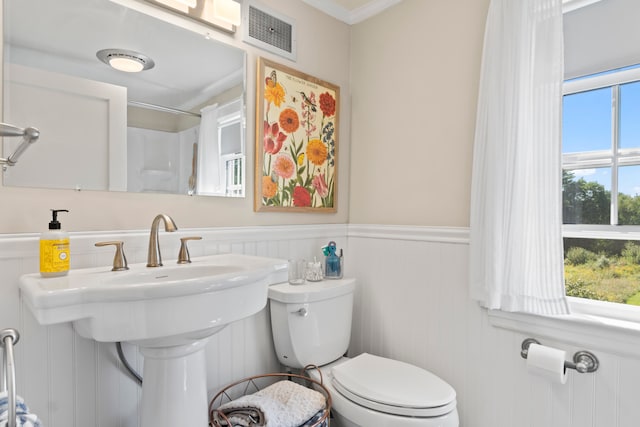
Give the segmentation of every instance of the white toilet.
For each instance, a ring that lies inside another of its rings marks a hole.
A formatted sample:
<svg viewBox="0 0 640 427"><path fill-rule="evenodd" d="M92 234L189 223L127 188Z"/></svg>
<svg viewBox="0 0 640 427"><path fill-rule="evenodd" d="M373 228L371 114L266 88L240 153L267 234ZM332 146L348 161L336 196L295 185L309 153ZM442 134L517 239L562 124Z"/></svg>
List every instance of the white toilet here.
<svg viewBox="0 0 640 427"><path fill-rule="evenodd" d="M321 367L324 384L331 394L333 416L339 427L458 427L459 419L456 407L456 392L451 386L430 372L409 364L364 353L353 358L344 357L350 340L355 279L340 279L294 285L284 283L271 286L269 292L272 331L276 352L281 363L286 366L299 369L311 364ZM316 380L320 380L318 371L313 370L309 372Z"/></svg>

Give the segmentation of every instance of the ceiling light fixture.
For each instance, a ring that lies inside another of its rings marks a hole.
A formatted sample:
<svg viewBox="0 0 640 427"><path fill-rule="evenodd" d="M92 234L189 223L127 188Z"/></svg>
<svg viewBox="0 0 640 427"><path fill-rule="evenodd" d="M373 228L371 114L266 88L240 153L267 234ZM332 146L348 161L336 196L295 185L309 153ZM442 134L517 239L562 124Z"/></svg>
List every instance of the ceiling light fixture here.
<svg viewBox="0 0 640 427"><path fill-rule="evenodd" d="M104 49L97 52L96 55L102 62L120 71L127 72L139 72L153 68L155 64L151 58L143 54L133 51L121 49Z"/></svg>

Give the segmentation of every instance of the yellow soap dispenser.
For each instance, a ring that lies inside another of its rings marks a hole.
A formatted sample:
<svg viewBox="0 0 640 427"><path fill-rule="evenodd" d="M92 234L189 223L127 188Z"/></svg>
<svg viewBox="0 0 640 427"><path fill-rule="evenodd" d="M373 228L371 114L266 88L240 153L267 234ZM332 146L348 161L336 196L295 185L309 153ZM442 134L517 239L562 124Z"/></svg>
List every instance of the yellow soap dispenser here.
<svg viewBox="0 0 640 427"><path fill-rule="evenodd" d="M57 219L58 212L69 212L68 210L62 209L52 210L52 221L49 222L48 231L41 234L40 239L40 272L43 277L54 277L66 275L68 273L70 262L69 239L68 234L61 229L61 224Z"/></svg>

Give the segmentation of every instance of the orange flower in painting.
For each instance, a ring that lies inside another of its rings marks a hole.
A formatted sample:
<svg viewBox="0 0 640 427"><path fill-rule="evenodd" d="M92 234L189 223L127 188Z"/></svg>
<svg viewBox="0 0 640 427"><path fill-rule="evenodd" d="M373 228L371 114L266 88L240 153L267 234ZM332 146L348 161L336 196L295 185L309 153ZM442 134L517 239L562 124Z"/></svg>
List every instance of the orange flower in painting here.
<svg viewBox="0 0 640 427"><path fill-rule="evenodd" d="M277 191L277 184L274 182L270 176L263 176L262 179L262 193L263 197L268 198L272 198L276 195Z"/></svg>
<svg viewBox="0 0 640 427"><path fill-rule="evenodd" d="M273 166L273 171L279 176L283 178L288 179L292 177L296 171L296 167L294 161L287 155L280 155L276 157L275 162Z"/></svg>
<svg viewBox="0 0 640 427"><path fill-rule="evenodd" d="M328 117L335 114L336 106L336 102L333 96L327 92L321 94L319 98L320 107L324 115Z"/></svg>
<svg viewBox="0 0 640 427"><path fill-rule="evenodd" d="M265 92L264 97L267 102L272 103L277 107L279 107L285 99L285 94L284 89L280 83L275 83L275 85L265 85Z"/></svg>
<svg viewBox="0 0 640 427"><path fill-rule="evenodd" d="M322 141L318 139L314 139L308 142L306 153L308 160L314 164L318 166L322 165L326 161L328 152L326 147Z"/></svg>
<svg viewBox="0 0 640 427"><path fill-rule="evenodd" d="M299 127L299 120L298 115L295 110L289 108L285 108L280 114L279 119L279 123L282 129L286 132L291 134L295 132Z"/></svg>

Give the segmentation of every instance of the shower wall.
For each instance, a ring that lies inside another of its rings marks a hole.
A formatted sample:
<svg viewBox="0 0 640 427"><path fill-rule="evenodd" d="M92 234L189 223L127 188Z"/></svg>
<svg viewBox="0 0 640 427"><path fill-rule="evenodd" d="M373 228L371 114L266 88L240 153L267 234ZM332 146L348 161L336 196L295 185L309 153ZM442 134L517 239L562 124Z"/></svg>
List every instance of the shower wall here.
<svg viewBox="0 0 640 427"><path fill-rule="evenodd" d="M192 153L193 144L198 142L198 128L194 127L180 132L169 132L131 127L127 127L127 192L143 192L187 194L189 177L191 173Z"/></svg>

